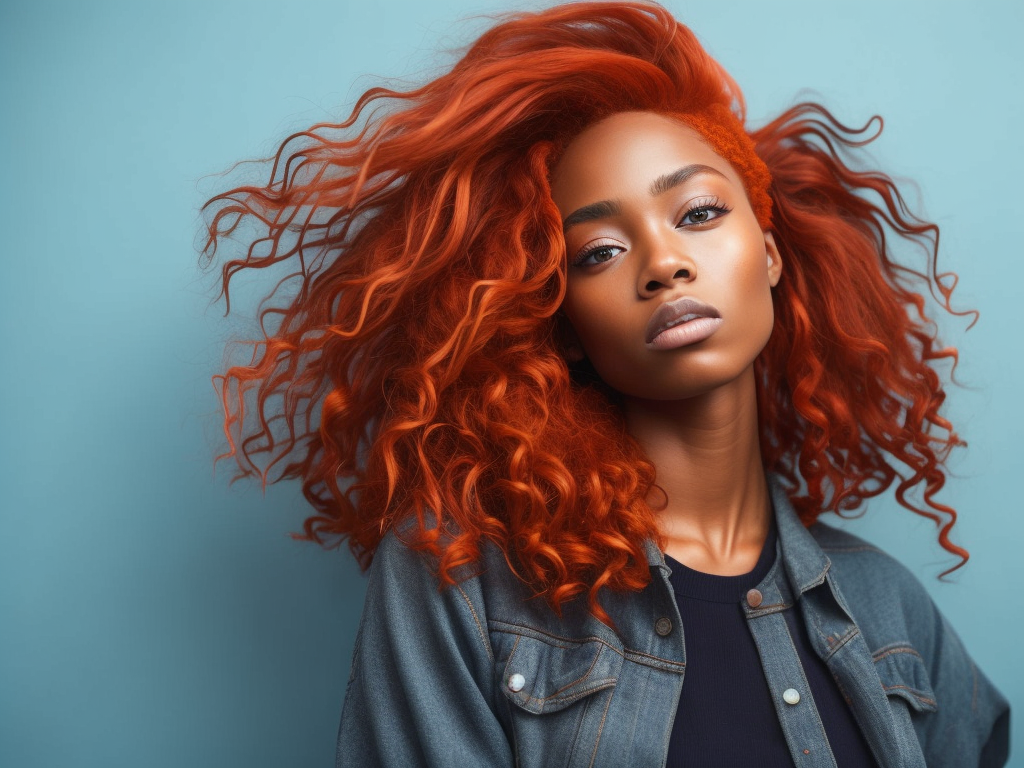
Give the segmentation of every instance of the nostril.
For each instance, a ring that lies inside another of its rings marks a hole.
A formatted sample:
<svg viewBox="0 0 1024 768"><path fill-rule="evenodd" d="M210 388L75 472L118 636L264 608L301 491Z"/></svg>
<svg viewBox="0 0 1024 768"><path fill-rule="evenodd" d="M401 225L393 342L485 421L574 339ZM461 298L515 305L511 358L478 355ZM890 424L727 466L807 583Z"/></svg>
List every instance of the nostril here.
<svg viewBox="0 0 1024 768"><path fill-rule="evenodd" d="M674 278L679 279L690 279L690 271L684 268L679 270L675 273Z"/></svg>
<svg viewBox="0 0 1024 768"><path fill-rule="evenodd" d="M653 293L663 286L657 281L653 281L648 282L645 287L646 291Z"/></svg>

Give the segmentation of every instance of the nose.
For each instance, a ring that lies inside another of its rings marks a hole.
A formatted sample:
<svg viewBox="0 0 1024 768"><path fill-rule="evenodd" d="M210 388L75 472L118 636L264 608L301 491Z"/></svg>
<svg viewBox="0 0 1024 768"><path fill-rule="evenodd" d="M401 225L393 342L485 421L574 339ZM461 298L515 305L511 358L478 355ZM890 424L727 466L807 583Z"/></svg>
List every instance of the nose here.
<svg viewBox="0 0 1024 768"><path fill-rule="evenodd" d="M660 242L651 245L649 255L643 263L638 279L638 294L645 298L651 298L681 282L691 282L697 277L695 261L686 253L682 243L677 241L672 243Z"/></svg>

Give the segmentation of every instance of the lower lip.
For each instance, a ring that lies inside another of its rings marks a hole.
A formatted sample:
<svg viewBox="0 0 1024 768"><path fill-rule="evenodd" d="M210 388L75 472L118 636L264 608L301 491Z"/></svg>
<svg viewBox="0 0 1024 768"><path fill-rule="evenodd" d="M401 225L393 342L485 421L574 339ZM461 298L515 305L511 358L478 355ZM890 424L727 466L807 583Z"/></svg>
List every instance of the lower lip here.
<svg viewBox="0 0 1024 768"><path fill-rule="evenodd" d="M670 328L657 335L647 346L652 349L661 350L669 350L691 345L702 341L714 334L722 322L722 318L700 317Z"/></svg>

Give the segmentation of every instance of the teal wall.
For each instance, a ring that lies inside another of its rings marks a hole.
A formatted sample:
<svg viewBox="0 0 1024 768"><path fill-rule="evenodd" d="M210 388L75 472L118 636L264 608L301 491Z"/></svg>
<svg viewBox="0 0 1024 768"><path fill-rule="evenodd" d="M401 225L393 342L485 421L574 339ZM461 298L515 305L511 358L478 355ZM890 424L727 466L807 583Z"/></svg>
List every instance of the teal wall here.
<svg viewBox="0 0 1024 768"><path fill-rule="evenodd" d="M245 327L246 315L226 323L213 297L213 276L199 272L194 247L200 203L224 183L214 175L235 161L268 154L289 131L341 115L374 74L419 78L439 65L432 52L464 43L482 23L461 18L510 6L480 2L346 4L341 2L6 2L0 4L0 657L0 766L34 767L330 766L363 586L347 556L289 540L306 512L297 489L228 485L228 466L212 472L212 457L219 448L218 407L210 382L228 337ZM937 546L929 524L880 499L851 528L899 556L925 582L984 668L1024 713L1024 667L1015 661L1017 633L1022 632L1024 509L1013 485L1024 473L1020 444L1024 431L1021 295L1024 283L1021 214L1024 3L1010 2L746 2L669 4L745 87L754 122L764 120L810 87L847 122L858 123L877 111L887 118L885 134L871 151L892 174L917 180L924 211L943 227L941 267L960 273L957 303L983 311L976 328L944 322L947 340L962 347L961 387L951 390L950 411L971 447L956 457L946 499L962 512L955 538L973 552L970 565L944 584L934 577L952 562Z"/></svg>

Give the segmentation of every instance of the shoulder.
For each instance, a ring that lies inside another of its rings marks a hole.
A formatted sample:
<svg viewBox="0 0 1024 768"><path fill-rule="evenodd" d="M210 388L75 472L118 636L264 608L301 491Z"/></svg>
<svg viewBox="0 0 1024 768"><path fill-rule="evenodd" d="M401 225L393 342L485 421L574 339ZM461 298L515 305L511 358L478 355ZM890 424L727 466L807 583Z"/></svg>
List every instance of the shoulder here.
<svg viewBox="0 0 1024 768"><path fill-rule="evenodd" d="M913 574L899 561L874 544L848 532L817 521L808 530L823 551L827 554L835 569L851 577L863 577L869 581L882 581L894 588L925 592L924 588Z"/></svg>
<svg viewBox="0 0 1024 768"><path fill-rule="evenodd" d="M934 633L942 630L941 623L936 621L936 609L926 589L907 567L876 546L854 535L823 523L816 523L808 529L829 560L832 577L842 593L855 620L871 641L873 635L880 641L894 635L904 634L903 640L912 640L916 645L927 644Z"/></svg>
<svg viewBox="0 0 1024 768"><path fill-rule="evenodd" d="M843 580L844 592L850 592L851 596L863 592L875 597L886 593L894 599L901 598L915 600L927 597L927 590L907 567L877 546L853 534L819 522L810 527L809 531L830 561L834 575Z"/></svg>
<svg viewBox="0 0 1024 768"><path fill-rule="evenodd" d="M940 612L923 585L904 565L874 545L856 536L818 522L808 529L830 561L829 568L834 587L867 643L888 694L904 697L915 711L914 724L929 766L964 765L1001 766L1005 762L1008 745L1008 704L1002 695L974 663L953 628Z"/></svg>
<svg viewBox="0 0 1024 768"><path fill-rule="evenodd" d="M443 637L464 636L480 642L481 649L489 654L489 647L484 630L484 603L478 575L479 563L456 569L449 581L440 576L440 557L427 549L416 546L417 527L414 522L402 524L386 533L375 553L369 570L364 620L371 614L393 623L408 624L408 630L431 626L442 631Z"/></svg>
<svg viewBox="0 0 1024 768"><path fill-rule="evenodd" d="M429 613L445 617L448 622L463 624L486 641L488 623L496 617L527 613L541 601L531 601L532 594L527 585L513 573L502 550L488 540L479 543L479 557L449 570L445 579L441 575L441 559L439 555L416 545L420 525L413 518L399 524L385 535L375 553L369 573L368 597L378 597L395 606L404 604L410 612L417 614ZM450 543L450 537L442 536L439 545L442 549Z"/></svg>

